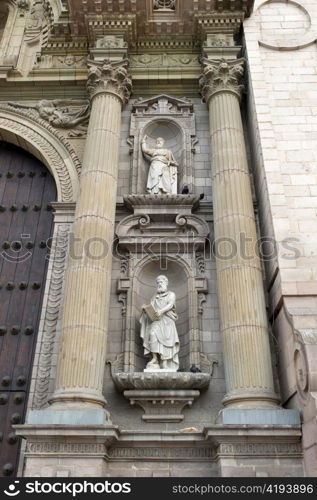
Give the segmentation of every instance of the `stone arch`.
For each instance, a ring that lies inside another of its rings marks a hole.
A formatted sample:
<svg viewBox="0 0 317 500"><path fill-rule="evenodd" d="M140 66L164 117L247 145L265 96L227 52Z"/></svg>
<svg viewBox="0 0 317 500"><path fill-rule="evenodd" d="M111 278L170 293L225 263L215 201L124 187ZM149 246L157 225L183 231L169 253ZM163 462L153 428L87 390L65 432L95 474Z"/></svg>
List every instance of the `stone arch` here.
<svg viewBox="0 0 317 500"><path fill-rule="evenodd" d="M77 156L65 138L42 120L36 120L21 114L13 112L7 108L3 107L0 111L0 139L14 144L28 151L40 160L49 170L53 176L57 187L57 198L59 202L71 202L76 201L79 189L79 177L81 164Z"/></svg>

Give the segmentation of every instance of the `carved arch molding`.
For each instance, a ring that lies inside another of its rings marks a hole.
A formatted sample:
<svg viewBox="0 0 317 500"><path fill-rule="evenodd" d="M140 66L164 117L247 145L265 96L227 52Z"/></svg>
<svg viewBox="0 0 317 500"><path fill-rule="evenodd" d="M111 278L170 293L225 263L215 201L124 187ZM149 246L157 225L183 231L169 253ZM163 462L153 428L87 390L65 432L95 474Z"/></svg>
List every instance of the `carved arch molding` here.
<svg viewBox="0 0 317 500"><path fill-rule="evenodd" d="M0 139L14 144L28 151L42 161L53 175L56 183L58 198L58 202L69 202L76 201L79 188L79 176L81 168L81 163L73 149L65 138L42 120L35 120L26 116L21 111L21 114L14 113L8 109L4 105L0 107Z"/></svg>

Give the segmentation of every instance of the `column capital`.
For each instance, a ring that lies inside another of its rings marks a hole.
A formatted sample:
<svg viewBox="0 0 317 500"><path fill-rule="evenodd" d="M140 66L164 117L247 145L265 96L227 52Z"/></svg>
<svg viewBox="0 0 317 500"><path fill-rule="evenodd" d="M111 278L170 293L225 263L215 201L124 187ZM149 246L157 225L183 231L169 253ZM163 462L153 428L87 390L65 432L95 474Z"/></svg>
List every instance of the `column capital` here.
<svg viewBox="0 0 317 500"><path fill-rule="evenodd" d="M130 96L132 88L132 82L128 70L129 62L127 59L116 62L106 59L100 64L91 62L88 74L87 86L87 90L90 97L92 100L97 94L104 93L110 93L115 95L125 104L128 100Z"/></svg>
<svg viewBox="0 0 317 500"><path fill-rule="evenodd" d="M243 58L231 60L222 59L216 60L210 60L206 58L202 58L203 69L203 73L200 78L199 82L203 99L207 103L213 95L219 92L231 92L237 94L240 100L244 86L245 85L240 84L241 78L244 72L245 59Z"/></svg>

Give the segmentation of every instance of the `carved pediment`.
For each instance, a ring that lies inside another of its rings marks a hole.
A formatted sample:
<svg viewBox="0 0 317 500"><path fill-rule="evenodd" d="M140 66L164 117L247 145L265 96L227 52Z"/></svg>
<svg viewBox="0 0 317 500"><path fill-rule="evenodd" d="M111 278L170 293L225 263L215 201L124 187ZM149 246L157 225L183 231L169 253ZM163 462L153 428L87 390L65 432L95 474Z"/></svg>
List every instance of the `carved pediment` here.
<svg viewBox="0 0 317 500"><path fill-rule="evenodd" d="M141 99L136 102L133 106L133 112L137 114L158 115L166 115L170 114L177 115L190 115L193 111L193 105L190 100L185 98L181 99L170 96L166 94L162 94L146 99Z"/></svg>

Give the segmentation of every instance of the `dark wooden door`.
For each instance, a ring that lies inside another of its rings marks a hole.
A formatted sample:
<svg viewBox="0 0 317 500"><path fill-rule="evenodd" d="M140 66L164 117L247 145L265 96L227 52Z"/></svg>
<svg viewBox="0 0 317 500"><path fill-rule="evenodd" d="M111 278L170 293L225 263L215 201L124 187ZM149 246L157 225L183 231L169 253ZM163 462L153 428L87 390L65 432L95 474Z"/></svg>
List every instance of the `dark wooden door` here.
<svg viewBox="0 0 317 500"><path fill-rule="evenodd" d="M32 372L33 358L44 290L49 253L49 239L51 235L53 219L50 203L56 200L56 189L54 179L42 163L24 150L0 140L0 476L14 476L17 472L20 444L20 438L16 437L12 425L24 422L27 398Z"/></svg>

